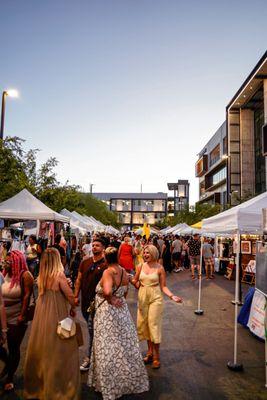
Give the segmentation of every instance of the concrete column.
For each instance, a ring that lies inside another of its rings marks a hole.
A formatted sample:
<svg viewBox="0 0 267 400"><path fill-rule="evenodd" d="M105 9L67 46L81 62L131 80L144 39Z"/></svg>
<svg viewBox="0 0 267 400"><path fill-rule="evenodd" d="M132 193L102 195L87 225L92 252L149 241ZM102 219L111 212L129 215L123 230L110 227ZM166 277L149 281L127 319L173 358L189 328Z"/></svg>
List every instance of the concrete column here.
<svg viewBox="0 0 267 400"><path fill-rule="evenodd" d="M241 197L244 197L248 195L255 195L255 160L254 137L254 111L249 109L241 109L240 112L240 162L241 184Z"/></svg>
<svg viewBox="0 0 267 400"><path fill-rule="evenodd" d="M267 121L267 79L264 79L263 84L263 88L264 106L264 122L266 125ZM267 157L265 157L265 167L266 185L266 191L267 189Z"/></svg>

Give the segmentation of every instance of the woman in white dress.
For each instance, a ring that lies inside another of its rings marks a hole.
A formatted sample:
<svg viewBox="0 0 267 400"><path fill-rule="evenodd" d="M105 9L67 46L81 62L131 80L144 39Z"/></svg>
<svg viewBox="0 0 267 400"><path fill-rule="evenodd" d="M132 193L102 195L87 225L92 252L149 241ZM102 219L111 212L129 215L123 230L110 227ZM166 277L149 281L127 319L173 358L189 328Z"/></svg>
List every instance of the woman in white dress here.
<svg viewBox="0 0 267 400"><path fill-rule="evenodd" d="M127 394L141 393L149 390L149 383L147 374L140 350L136 329L132 319L125 299L128 289L129 279L125 270L118 265L118 250L113 247L108 247L105 252L108 268L104 271L103 276L96 289L96 294L95 303L96 311L94 321L94 338L90 365L88 382L89 386L93 386L95 390L102 393L103 400L113 400Z"/></svg>

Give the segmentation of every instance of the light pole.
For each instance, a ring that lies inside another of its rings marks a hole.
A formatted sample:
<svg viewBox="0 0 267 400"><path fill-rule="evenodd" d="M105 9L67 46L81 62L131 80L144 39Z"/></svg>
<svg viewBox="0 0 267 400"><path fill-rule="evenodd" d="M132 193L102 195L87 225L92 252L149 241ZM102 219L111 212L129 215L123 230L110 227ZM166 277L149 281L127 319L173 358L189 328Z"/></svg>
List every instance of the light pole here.
<svg viewBox="0 0 267 400"><path fill-rule="evenodd" d="M4 133L4 129L5 111L5 106L6 98L7 96L15 98L17 98L19 94L18 95L18 91L14 89L9 89L11 90L7 90L3 91L2 96L2 102L1 115L1 119L0 136L0 140L3 140Z"/></svg>

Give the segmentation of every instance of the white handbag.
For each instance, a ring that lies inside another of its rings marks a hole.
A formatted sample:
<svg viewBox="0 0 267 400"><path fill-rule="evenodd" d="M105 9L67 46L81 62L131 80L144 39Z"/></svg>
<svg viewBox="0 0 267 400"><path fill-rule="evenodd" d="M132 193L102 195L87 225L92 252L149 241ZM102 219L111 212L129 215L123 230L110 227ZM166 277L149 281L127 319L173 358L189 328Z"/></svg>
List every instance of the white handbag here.
<svg viewBox="0 0 267 400"><path fill-rule="evenodd" d="M62 339L68 339L76 335L76 324L74 320L72 318L68 317L64 318L63 320L59 321L59 313L58 309L57 300L54 292L53 291L54 297L55 307L56 309L58 321L57 328L56 332L58 336Z"/></svg>
<svg viewBox="0 0 267 400"><path fill-rule="evenodd" d="M67 339L72 337L76 335L76 324L73 319L72 319L68 317L62 320L63 321L58 322L57 329L57 335L62 339Z"/></svg>

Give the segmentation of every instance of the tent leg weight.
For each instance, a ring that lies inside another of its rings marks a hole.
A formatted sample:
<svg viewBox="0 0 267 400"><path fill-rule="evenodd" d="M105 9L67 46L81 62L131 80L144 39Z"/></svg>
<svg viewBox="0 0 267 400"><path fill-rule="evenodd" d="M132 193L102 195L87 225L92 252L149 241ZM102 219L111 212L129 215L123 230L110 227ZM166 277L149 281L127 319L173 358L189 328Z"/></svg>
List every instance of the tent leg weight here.
<svg viewBox="0 0 267 400"><path fill-rule="evenodd" d="M229 361L227 364L228 369L230 369L230 370L235 372L239 372L243 371L243 365L241 364L236 363Z"/></svg>
<svg viewBox="0 0 267 400"><path fill-rule="evenodd" d="M204 311L200 309L196 310L193 312L197 315L203 315L204 313Z"/></svg>

